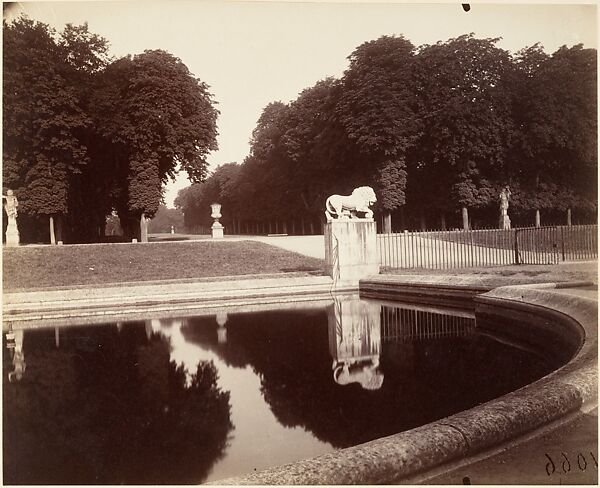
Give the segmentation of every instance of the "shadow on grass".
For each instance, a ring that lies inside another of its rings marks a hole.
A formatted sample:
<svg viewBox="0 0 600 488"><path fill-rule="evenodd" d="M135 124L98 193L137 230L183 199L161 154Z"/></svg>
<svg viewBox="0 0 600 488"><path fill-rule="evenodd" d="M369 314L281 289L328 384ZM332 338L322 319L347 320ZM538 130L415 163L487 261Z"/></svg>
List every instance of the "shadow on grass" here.
<svg viewBox="0 0 600 488"><path fill-rule="evenodd" d="M318 275L325 274L325 271L322 269L317 267L307 266L299 266L295 267L287 267L279 269L283 272L307 272L311 274Z"/></svg>
<svg viewBox="0 0 600 488"><path fill-rule="evenodd" d="M156 238L150 237L149 240L151 242L167 242L186 241L191 239L188 237L174 237L160 238Z"/></svg>

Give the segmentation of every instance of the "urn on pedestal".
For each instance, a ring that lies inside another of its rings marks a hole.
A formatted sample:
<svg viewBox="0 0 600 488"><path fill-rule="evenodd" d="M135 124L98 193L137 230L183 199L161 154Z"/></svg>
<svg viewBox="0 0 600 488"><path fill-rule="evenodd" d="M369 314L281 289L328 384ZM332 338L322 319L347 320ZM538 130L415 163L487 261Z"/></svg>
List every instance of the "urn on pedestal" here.
<svg viewBox="0 0 600 488"><path fill-rule="evenodd" d="M218 221L222 216L220 212L221 208L221 204L217 203L214 203L210 205L212 211L211 216L215 220L211 227L212 233L212 238L223 238L223 234L224 226Z"/></svg>

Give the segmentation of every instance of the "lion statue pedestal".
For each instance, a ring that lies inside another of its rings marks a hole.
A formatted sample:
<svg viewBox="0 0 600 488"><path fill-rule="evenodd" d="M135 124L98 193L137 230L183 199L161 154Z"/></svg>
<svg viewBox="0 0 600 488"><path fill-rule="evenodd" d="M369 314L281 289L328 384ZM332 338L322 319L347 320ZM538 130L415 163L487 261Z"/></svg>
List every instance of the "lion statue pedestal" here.
<svg viewBox="0 0 600 488"><path fill-rule="evenodd" d="M361 187L354 190L350 196L333 195L328 198L326 204L326 212L327 221L324 228L326 269L329 275L338 283L357 285L359 280L367 276L380 273L377 254L376 225L370 205L377 201L373 190L369 187ZM360 218L359 214L365 215Z"/></svg>

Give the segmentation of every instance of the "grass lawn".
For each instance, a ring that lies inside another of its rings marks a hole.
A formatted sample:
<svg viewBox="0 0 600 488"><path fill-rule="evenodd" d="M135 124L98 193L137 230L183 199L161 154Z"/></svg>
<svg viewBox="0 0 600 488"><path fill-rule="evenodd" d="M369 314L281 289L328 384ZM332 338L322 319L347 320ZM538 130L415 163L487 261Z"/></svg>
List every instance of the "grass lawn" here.
<svg viewBox="0 0 600 488"><path fill-rule="evenodd" d="M47 246L26 246L15 248L3 248L3 290L8 291L22 289L161 280L186 279L239 275L268 274L286 272L303 272L322 273L324 266L324 261L284 250L270 245L251 241L221 242L207 241L157 242L156 243Z"/></svg>
<svg viewBox="0 0 600 488"><path fill-rule="evenodd" d="M598 282L598 263L584 262L580 263L574 262L569 263L550 265L512 265L485 267L478 267L451 269L425 269L421 268L386 270L382 270L382 274L425 275L468 275L491 276L501 276L517 278L534 278L539 282L587 281Z"/></svg>
<svg viewBox="0 0 600 488"><path fill-rule="evenodd" d="M505 230L497 229L465 231L446 231L423 233L418 234L424 237L463 244L502 249L513 250L515 246L515 233L518 232L518 246L521 251L551 252L564 253L567 258L595 257L597 253L597 225L582 225L580 226L566 226L516 229Z"/></svg>

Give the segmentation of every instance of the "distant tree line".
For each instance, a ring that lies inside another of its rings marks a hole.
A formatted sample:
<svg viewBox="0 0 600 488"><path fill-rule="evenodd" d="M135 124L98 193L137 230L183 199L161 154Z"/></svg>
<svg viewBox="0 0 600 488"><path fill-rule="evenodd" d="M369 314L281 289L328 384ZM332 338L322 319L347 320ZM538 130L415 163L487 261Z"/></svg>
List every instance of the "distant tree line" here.
<svg viewBox="0 0 600 488"><path fill-rule="evenodd" d="M496 46L498 39L477 39L471 34L417 48L406 38L385 36L358 46L349 57L349 66L341 79L327 78L304 90L291 103L273 102L265 107L252 134L250 153L241 164L231 163L218 167L206 181L181 190L175 204L184 212L187 227L211 224L209 205L216 200L223 205L221 220L231 232L319 232L318 225L324 221L324 201L332 193L348 194L356 186L373 185L378 197L376 213L386 229L498 226L498 198L503 187L511 186L510 214L514 224L533 225L536 211L544 215L544 222L566 222L567 211L577 222L597 220L597 101L596 50L563 46L549 56L538 43L513 54Z"/></svg>
<svg viewBox="0 0 600 488"><path fill-rule="evenodd" d="M75 26L68 24L60 34L45 24L22 17L12 22L3 21L3 192L9 188L15 191L19 201L18 223L23 241L93 242L102 239L107 216L116 211L126 238L140 237L148 218L153 216L162 200L164 184L181 168L187 172L191 181L202 181L207 175L207 154L216 148L216 123L218 112L207 85L192 75L182 61L163 50L148 50L141 54L115 59L109 57L107 40L89 31L87 25Z"/></svg>

